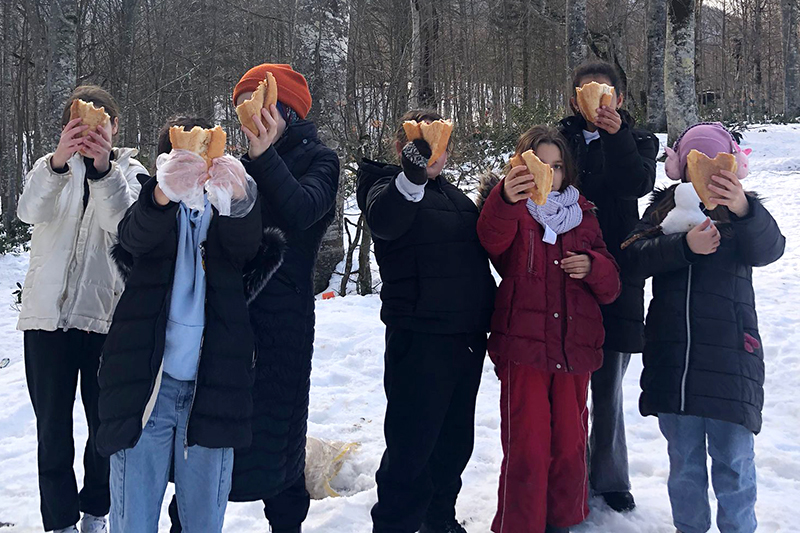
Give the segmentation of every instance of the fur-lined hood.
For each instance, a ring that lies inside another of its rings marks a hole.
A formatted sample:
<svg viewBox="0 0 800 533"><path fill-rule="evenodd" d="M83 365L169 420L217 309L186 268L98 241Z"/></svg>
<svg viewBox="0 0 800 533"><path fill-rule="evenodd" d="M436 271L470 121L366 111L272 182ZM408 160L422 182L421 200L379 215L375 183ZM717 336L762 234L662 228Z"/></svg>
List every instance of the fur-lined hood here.
<svg viewBox="0 0 800 533"><path fill-rule="evenodd" d="M286 247L286 239L283 233L277 228L264 228L260 246L255 258L245 265L243 272L243 282L246 301L248 305L254 301L283 263L283 259ZM127 281L133 267L134 257L118 243L112 247L110 253L123 279Z"/></svg>
<svg viewBox="0 0 800 533"><path fill-rule="evenodd" d="M481 176L478 188L478 196L476 200L476 204L479 212L482 210L485 203L493 189L501 182L502 178L493 172L488 170L486 173Z"/></svg>

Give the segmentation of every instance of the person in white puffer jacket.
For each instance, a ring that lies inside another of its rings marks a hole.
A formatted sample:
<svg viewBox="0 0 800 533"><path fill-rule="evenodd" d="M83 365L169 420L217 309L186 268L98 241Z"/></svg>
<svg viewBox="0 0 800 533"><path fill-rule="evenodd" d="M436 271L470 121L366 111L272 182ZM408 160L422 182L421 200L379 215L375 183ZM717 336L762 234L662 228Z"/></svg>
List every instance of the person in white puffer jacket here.
<svg viewBox="0 0 800 533"><path fill-rule="evenodd" d="M141 187L137 176L148 172L135 158L136 149L112 147L119 125L119 108L111 95L98 86L81 86L76 89L66 103L62 119L63 131L56 151L37 160L26 176L23 193L19 200L17 215L22 222L33 225L29 269L24 284L18 329L23 331L27 383L37 421L39 485L43 523L45 531L74 532L83 512L80 533L104 533L110 504L109 487L109 461L97 453L94 440L99 423L97 375L103 344L124 285L110 252L117 239L117 226L138 196ZM79 374L82 399L89 429L84 458L85 477L82 490L78 490L73 468L74 456L72 414ZM78 119L70 120L70 104L78 98L104 108L112 120L81 136L89 128Z"/></svg>

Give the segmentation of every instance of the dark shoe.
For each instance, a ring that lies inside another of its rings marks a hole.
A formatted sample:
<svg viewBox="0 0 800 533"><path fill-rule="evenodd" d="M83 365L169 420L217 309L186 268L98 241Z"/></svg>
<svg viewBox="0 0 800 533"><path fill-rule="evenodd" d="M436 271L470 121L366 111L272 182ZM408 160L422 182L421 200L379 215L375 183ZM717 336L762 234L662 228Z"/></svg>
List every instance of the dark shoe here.
<svg viewBox="0 0 800 533"><path fill-rule="evenodd" d="M467 533L463 526L455 520L448 521L435 525L427 524L423 524L419 532L420 533Z"/></svg>
<svg viewBox="0 0 800 533"><path fill-rule="evenodd" d="M612 492L600 494L608 506L618 513L630 512L635 509L636 505L633 497L631 493L627 491L625 492Z"/></svg>
<svg viewBox="0 0 800 533"><path fill-rule="evenodd" d="M549 525L547 525L545 531L545 533L570 533L570 531L569 527L562 528Z"/></svg>

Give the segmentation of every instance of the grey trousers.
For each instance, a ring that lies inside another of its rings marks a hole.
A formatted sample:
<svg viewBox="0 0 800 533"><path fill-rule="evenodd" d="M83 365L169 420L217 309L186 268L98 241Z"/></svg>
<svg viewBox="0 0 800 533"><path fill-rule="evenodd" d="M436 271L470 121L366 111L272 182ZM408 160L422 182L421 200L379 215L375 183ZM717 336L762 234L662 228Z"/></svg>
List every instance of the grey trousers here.
<svg viewBox="0 0 800 533"><path fill-rule="evenodd" d="M594 494L629 491L631 486L629 477L628 458L624 418L622 381L630 361L631 354L604 350L604 361L602 367L593 373L591 380L592 406L591 415L592 422L589 443L589 456L590 486Z"/></svg>

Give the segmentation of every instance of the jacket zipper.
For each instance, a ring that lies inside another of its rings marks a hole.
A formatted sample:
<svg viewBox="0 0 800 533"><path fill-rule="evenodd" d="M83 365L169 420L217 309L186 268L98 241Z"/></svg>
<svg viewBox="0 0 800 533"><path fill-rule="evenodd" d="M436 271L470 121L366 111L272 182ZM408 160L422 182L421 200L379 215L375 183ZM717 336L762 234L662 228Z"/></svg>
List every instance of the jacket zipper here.
<svg viewBox="0 0 800 533"><path fill-rule="evenodd" d="M535 257L535 230L529 230L530 246L530 250L528 260L528 273L536 274L534 263Z"/></svg>
<svg viewBox="0 0 800 533"><path fill-rule="evenodd" d="M88 243L91 219L87 219L86 214L88 210L88 204L82 219L82 223L77 235L75 245L75 249L81 240L81 236L85 230L83 252L83 261L80 268L78 268L78 258L76 249L73 250L73 259L76 263L75 291L71 296L69 312L61 317L64 322L64 327L66 331L68 317L72 315L77 304L77 293L86 265L86 244ZM70 298L69 289L69 267L65 285L65 301ZM90 217L94 217L94 211L91 212Z"/></svg>
<svg viewBox="0 0 800 533"><path fill-rule="evenodd" d="M84 221L85 209L81 219L81 224L79 227L75 237L63 281L61 295L61 303L59 307L58 328L67 330L67 323L66 316L63 311L63 305L66 304L69 297L69 280L73 262L77 262L76 253L76 249L79 241ZM74 302L70 302L70 312L74 307ZM75 194L75 190L73 187L72 193L73 197ZM73 173L71 180L75 178ZM70 198L71 202L74 198Z"/></svg>
<svg viewBox="0 0 800 533"><path fill-rule="evenodd" d="M681 383L681 402L680 411L685 413L686 391L686 385L689 369L691 345L691 333L690 312L691 292L692 270L692 265L690 265L688 270L687 283L686 306L686 336L687 336L685 356L685 365Z"/></svg>
<svg viewBox="0 0 800 533"><path fill-rule="evenodd" d="M562 351L564 355L564 360L566 367L564 371L568 373L570 369L569 361L566 348L566 340L568 324L568 317L569 315L567 307L566 287L568 275L565 272L562 278L563 282L563 288L561 292L562 298L562 309L565 316L560 316L562 324L562 332L561 337L562 347ZM563 238L558 240L560 241L561 255L563 260L564 254L564 240Z"/></svg>
<svg viewBox="0 0 800 533"><path fill-rule="evenodd" d="M439 180L443 179L441 177L437 177L435 182L437 187L439 191L444 197L446 202L450 204L455 212L459 216L459 220L464 223L463 215L462 213L455 204L449 197L442 186Z"/></svg>

